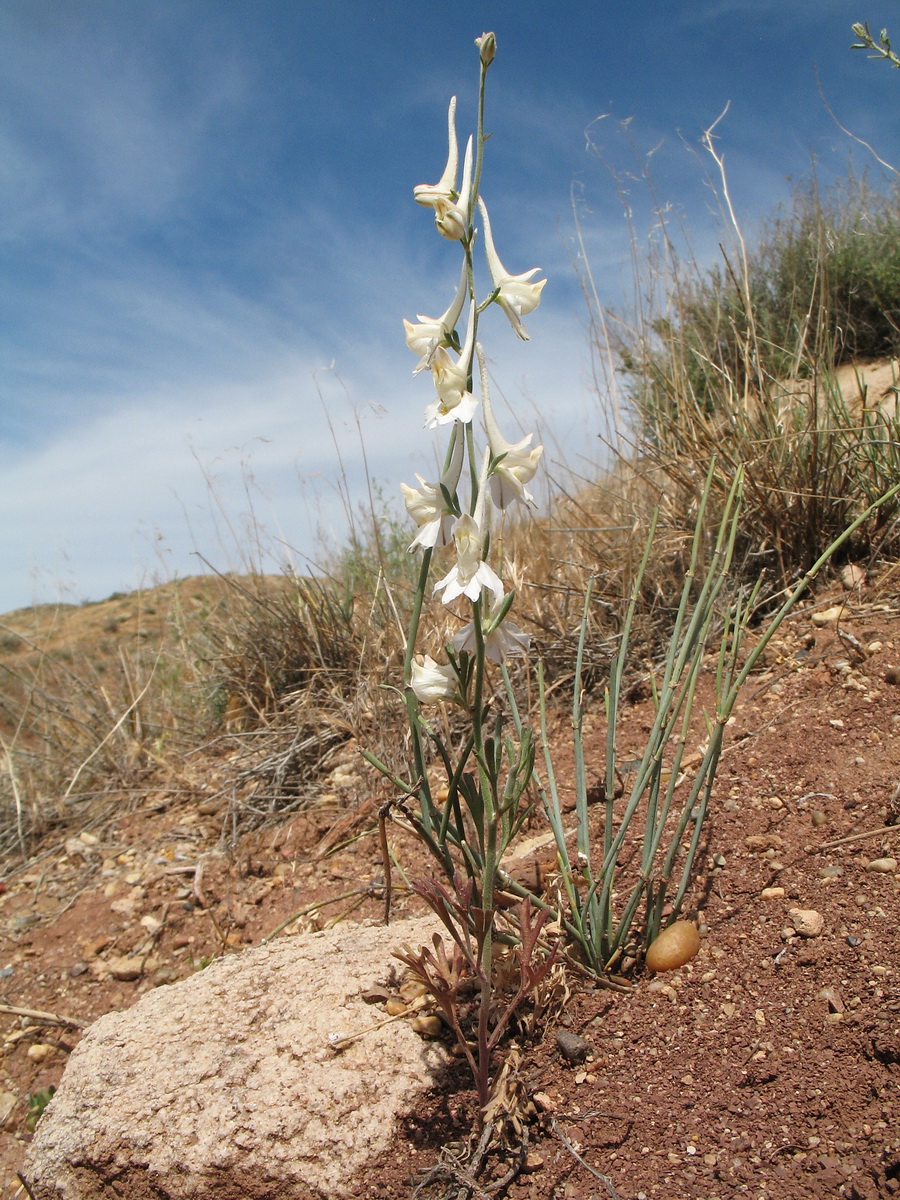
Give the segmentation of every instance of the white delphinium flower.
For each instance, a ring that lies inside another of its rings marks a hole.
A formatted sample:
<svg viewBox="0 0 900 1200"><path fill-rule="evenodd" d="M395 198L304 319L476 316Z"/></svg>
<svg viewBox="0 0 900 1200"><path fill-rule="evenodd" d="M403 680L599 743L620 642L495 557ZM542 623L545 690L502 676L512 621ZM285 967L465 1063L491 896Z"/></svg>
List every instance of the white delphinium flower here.
<svg viewBox="0 0 900 1200"><path fill-rule="evenodd" d="M407 511L418 527L418 534L409 547L411 553L418 545L424 548L449 545L456 515L447 505L443 489L452 496L458 485L464 457L464 438L459 428L455 435L450 461L438 484L432 484L425 481L421 475L416 474L420 487L414 488L404 483L400 485Z"/></svg>
<svg viewBox="0 0 900 1200"><path fill-rule="evenodd" d="M477 399L468 389L468 381L471 369L475 337L475 304L473 300L470 305L466 341L456 362L444 348L437 347L432 357L431 368L437 396L425 409L425 423L428 429L457 420L463 423L471 421L477 406Z"/></svg>
<svg viewBox="0 0 900 1200"><path fill-rule="evenodd" d="M406 333L406 342L409 348L422 359L413 374L417 374L427 367L431 367L435 351L440 346L447 346L451 335L459 320L467 291L467 267L464 260L459 284L452 303L441 317L435 319L421 314L417 314L417 324L404 319L403 323Z"/></svg>
<svg viewBox="0 0 900 1200"><path fill-rule="evenodd" d="M485 627L489 630L484 636L485 655L490 661L501 662L510 656L526 654L530 647L530 637L522 631L520 627L505 617L491 627L504 603L505 596L493 602ZM470 623L465 626L452 638L451 643L457 653L466 652L474 656L477 648L477 642L474 623Z"/></svg>
<svg viewBox="0 0 900 1200"><path fill-rule="evenodd" d="M487 435L492 459L497 461L489 478L492 499L496 506L502 510L515 500L534 506L535 500L526 487L536 473L538 464L543 452L543 446L530 447L534 435L530 434L516 444L508 443L502 436L493 414L486 365L482 349L479 343L476 347L479 362L485 431Z"/></svg>
<svg viewBox="0 0 900 1200"><path fill-rule="evenodd" d="M455 126L456 96L450 99L448 114L448 138L449 146L447 163L441 178L435 185L421 184L414 187L414 200L421 205L434 208L437 212L439 206L448 207L452 205L457 195L455 188L458 159L458 146Z"/></svg>
<svg viewBox="0 0 900 1200"><path fill-rule="evenodd" d="M406 507L409 514L417 524L419 532L408 548L411 553L417 546L427 547L444 546L450 543L455 515L447 509L440 487L429 483L420 475L416 474L420 487L414 488L404 483L400 485Z"/></svg>
<svg viewBox="0 0 900 1200"><path fill-rule="evenodd" d="M449 240L462 241L467 235L469 224L469 208L472 178L472 158L473 144L471 136L468 140L465 155L461 188L457 199L454 203L440 202L435 204L435 224L441 235Z"/></svg>
<svg viewBox="0 0 900 1200"><path fill-rule="evenodd" d="M536 268L518 275L510 275L501 262L494 246L488 211L480 196L478 202L484 223L485 251L489 269L495 289L500 291L496 301L506 314L516 333L523 340L529 340L529 336L521 320L522 316L530 313L538 307L546 279L534 283L528 282L541 268Z"/></svg>
<svg viewBox="0 0 900 1200"><path fill-rule="evenodd" d="M502 510L515 500L534 506L534 498L525 485L534 477L543 449L542 445L532 448L533 433L528 435L516 444L505 444L505 449L492 440L491 444L492 452L503 457L498 463L490 477L491 494L495 504Z"/></svg>
<svg viewBox="0 0 900 1200"><path fill-rule="evenodd" d="M422 666L415 658L411 664L410 686L421 704L429 704L456 697L459 689L456 673L451 665L441 666L428 655L424 655Z"/></svg>
<svg viewBox="0 0 900 1200"><path fill-rule="evenodd" d="M479 522L468 514L463 514L454 524L453 537L457 553L457 562L444 578L435 584L434 592L443 591L442 602L446 605L462 595L473 601L477 601L484 587L490 589L496 597L503 597L503 584L487 562L482 559L483 535Z"/></svg>

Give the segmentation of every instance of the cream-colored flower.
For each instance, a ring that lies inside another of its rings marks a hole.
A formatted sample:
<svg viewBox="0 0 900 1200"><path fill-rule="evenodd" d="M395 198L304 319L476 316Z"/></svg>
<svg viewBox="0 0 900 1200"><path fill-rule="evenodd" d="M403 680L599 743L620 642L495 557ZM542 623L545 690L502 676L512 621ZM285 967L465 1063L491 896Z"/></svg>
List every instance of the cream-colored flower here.
<svg viewBox="0 0 900 1200"><path fill-rule="evenodd" d="M464 163L462 183L459 195L455 202L440 200L434 204L435 214L435 224L442 236L450 240L463 241L467 235L469 224L469 207L472 177L472 156L473 144L471 136L467 143Z"/></svg>
<svg viewBox="0 0 900 1200"><path fill-rule="evenodd" d="M491 630L491 625L504 600L502 596L492 603L491 612L484 626L490 631L484 635L485 654L488 659L499 663L510 656L526 654L530 647L530 637L522 631L519 626L505 618ZM457 653L467 652L471 655L475 655L477 644L474 623L469 623L454 636L451 643Z"/></svg>
<svg viewBox="0 0 900 1200"><path fill-rule="evenodd" d="M456 697L458 693L458 680L452 665L440 666L429 655L424 655L422 665L415 658L411 665L411 673L410 686L420 702L424 704L429 704Z"/></svg>
<svg viewBox="0 0 900 1200"><path fill-rule="evenodd" d="M418 546L426 547L443 546L449 544L455 515L446 508L443 495L439 486L428 483L420 474L415 475L421 487L414 488L404 482L400 485L407 511L417 525L419 532L408 548L410 552Z"/></svg>
<svg viewBox="0 0 900 1200"><path fill-rule="evenodd" d="M484 422L492 459L494 463L489 479L492 501L502 510L515 500L534 506L534 499L526 486L535 475L544 446L531 447L533 433L514 444L508 443L501 434L493 414L485 360L480 344L476 346L480 369Z"/></svg>
<svg viewBox="0 0 900 1200"><path fill-rule="evenodd" d="M546 279L534 283L528 282L541 268L536 268L518 275L510 275L499 259L494 246L488 212L483 200L479 198L479 206L484 222L485 251L489 269L495 289L500 291L496 301L506 314L516 333L523 340L529 340L529 336L520 318L538 308Z"/></svg>
<svg viewBox="0 0 900 1200"><path fill-rule="evenodd" d="M452 530L456 515L447 505L443 488L452 497L458 485L463 461L464 447L464 436L457 430L449 463L438 485L426 482L421 475L416 475L421 487L414 488L404 483L400 484L407 510L418 527L418 534L409 547L410 552L420 545L424 548L448 545L452 538Z"/></svg>
<svg viewBox="0 0 900 1200"><path fill-rule="evenodd" d="M456 97L450 99L448 115L448 138L449 146L447 163L441 178L435 185L421 184L414 187L414 199L419 204L437 209L438 205L451 205L456 197L455 186L458 162L458 146L455 125Z"/></svg>
<svg viewBox="0 0 900 1200"><path fill-rule="evenodd" d="M516 444L508 444L501 460L496 463L489 482L493 501L501 510L507 508L509 504L516 500L534 506L534 498L525 485L534 477L543 451L542 445L530 449L534 434L530 434Z"/></svg>
<svg viewBox="0 0 900 1200"><path fill-rule="evenodd" d="M457 562L448 574L434 586L434 592L443 591L442 602L447 605L463 594L473 601L478 599L484 586L492 591L496 597L503 597L503 586L498 576L482 558L483 536L478 522L468 514L464 514L454 523L453 536L457 553Z"/></svg>
<svg viewBox="0 0 900 1200"><path fill-rule="evenodd" d="M425 424L429 429L458 420L463 423L471 421L477 406L477 401L468 384L474 350L476 310L474 300L470 305L466 341L456 362L444 347L438 346L433 353L431 363L432 374L437 396L425 409Z"/></svg>
<svg viewBox="0 0 900 1200"><path fill-rule="evenodd" d="M437 347L449 345L449 339L459 320L465 299L467 287L467 267L464 260L459 284L452 303L441 317L435 319L421 314L417 314L417 325L404 319L403 323L406 333L406 341L409 348L422 359L413 374L417 374L431 364Z"/></svg>

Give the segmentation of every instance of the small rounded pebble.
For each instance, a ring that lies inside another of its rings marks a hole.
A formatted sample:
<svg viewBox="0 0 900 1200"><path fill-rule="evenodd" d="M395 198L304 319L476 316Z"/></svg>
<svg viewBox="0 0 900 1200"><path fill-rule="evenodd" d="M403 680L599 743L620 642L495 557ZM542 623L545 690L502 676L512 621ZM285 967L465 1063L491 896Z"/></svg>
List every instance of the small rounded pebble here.
<svg viewBox="0 0 900 1200"><path fill-rule="evenodd" d="M844 614L844 605L837 606L833 606L823 611L815 612L811 615L811 622L816 626L821 628L830 623L838 621Z"/></svg>
<svg viewBox="0 0 900 1200"><path fill-rule="evenodd" d="M699 933L693 923L685 920L680 920L675 922L658 935L649 948L646 955L646 965L651 970L657 972L675 969L685 964L696 955L700 947Z"/></svg>
<svg viewBox="0 0 900 1200"><path fill-rule="evenodd" d="M440 1036L443 1030L443 1024L440 1018L436 1015L426 1015L414 1017L410 1023L411 1029L418 1034L432 1037L436 1037Z"/></svg>
<svg viewBox="0 0 900 1200"><path fill-rule="evenodd" d="M571 1065L575 1065L583 1063L592 1049L591 1045L585 1038L561 1029L556 1031L556 1043L562 1057Z"/></svg>
<svg viewBox="0 0 900 1200"><path fill-rule="evenodd" d="M123 955L125 956L114 956L107 960L106 966L112 978L119 981L134 981L141 977L144 967L144 960L136 956Z"/></svg>
<svg viewBox="0 0 900 1200"><path fill-rule="evenodd" d="M677 993L674 987L658 979L654 979L649 983L647 988L648 992L664 995L673 1003L677 1002Z"/></svg>
<svg viewBox="0 0 900 1200"><path fill-rule="evenodd" d="M415 1000L420 998L426 994L428 990L422 980L412 979L401 984L399 991L400 997L405 1003L410 1004Z"/></svg>
<svg viewBox="0 0 900 1200"><path fill-rule="evenodd" d="M839 992L834 987L826 986L821 989L818 993L818 998L825 1000L828 1004L831 1012L842 1013L846 1010L844 1004Z"/></svg>
<svg viewBox="0 0 900 1200"><path fill-rule="evenodd" d="M883 873L888 874L897 872L898 860L892 857L884 857L869 861L866 868L869 872Z"/></svg>
<svg viewBox="0 0 900 1200"><path fill-rule="evenodd" d="M867 574L866 569L858 564L852 563L848 563L842 568L840 573L842 584L846 590L851 590L855 588L861 588L865 586L867 579Z"/></svg>
<svg viewBox="0 0 900 1200"><path fill-rule="evenodd" d="M43 1062L53 1051L53 1046L43 1043L35 1043L28 1047L26 1052L27 1056L32 1062L39 1063Z"/></svg>
<svg viewBox="0 0 900 1200"><path fill-rule="evenodd" d="M373 985L360 993L360 998L367 1004L385 1004L390 997L390 993L385 987L378 985Z"/></svg>
<svg viewBox="0 0 900 1200"><path fill-rule="evenodd" d="M824 927L824 918L817 910L793 908L789 910L788 915L792 922L795 930L801 937L814 938L820 936Z"/></svg>

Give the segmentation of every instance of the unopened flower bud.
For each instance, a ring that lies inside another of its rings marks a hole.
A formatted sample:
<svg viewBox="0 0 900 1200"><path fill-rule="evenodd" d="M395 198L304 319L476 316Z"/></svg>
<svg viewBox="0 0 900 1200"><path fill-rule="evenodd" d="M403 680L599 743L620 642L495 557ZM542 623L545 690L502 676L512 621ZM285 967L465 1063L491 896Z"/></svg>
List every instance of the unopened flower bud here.
<svg viewBox="0 0 900 1200"><path fill-rule="evenodd" d="M440 666L429 656L425 654L422 666L414 659L411 665L410 686L421 704L431 704L443 700L451 700L457 695L458 689L457 677L451 665Z"/></svg>
<svg viewBox="0 0 900 1200"><path fill-rule="evenodd" d="M496 50L496 40L494 32L485 32L480 37L475 39L475 43L479 48L481 62L486 67L490 65L494 58Z"/></svg>

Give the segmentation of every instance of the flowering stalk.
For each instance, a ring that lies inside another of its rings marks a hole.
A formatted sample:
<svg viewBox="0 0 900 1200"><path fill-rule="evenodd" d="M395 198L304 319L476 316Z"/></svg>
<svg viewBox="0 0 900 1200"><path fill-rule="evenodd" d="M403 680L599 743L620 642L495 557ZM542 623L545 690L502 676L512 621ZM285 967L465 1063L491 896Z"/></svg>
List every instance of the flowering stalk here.
<svg viewBox="0 0 900 1200"><path fill-rule="evenodd" d="M653 523L632 590L606 692L607 744L601 812L591 814L583 729L582 676L591 606L591 585L585 596L574 678L572 713L576 829L574 848L554 773L547 717L548 692L538 665L538 692L546 784L534 776L535 738L518 711L505 660L528 649L528 637L510 618L516 596L503 585L503 566L492 538L492 514L514 502L533 503L528 489L543 453L531 437L507 442L493 412L479 329L480 318L496 303L522 341L528 338L521 319L538 308L546 281L532 279L538 269L512 275L500 260L480 190L484 160L485 75L497 48L492 34L478 38L480 69L477 135L468 141L459 191L454 98L448 116L448 160L438 184L416 187L415 200L433 209L440 236L462 248L461 279L453 301L440 318L406 322L407 343L421 361L416 373L433 383L436 395L426 410L426 423L450 435L438 481L402 488L416 532L409 549L422 555L403 668L403 687L413 755L412 777L404 779L371 754L365 755L402 794L403 809L450 885L429 881L415 887L444 922L454 942L448 957L438 936L434 950L402 955L440 1002L473 1068L482 1109L490 1097L490 1059L513 1009L538 977L529 961L547 913L579 947L581 962L597 975L607 975L655 937L669 909L673 918L684 901L697 856L727 724L740 689L782 621L831 556L884 504L900 493L899 482L862 513L809 570L745 657L741 641L758 595L739 596L727 613L719 649L713 712L706 720L707 741L691 783L679 796L692 711L729 578L737 537L742 476L739 471L724 504L719 531L711 541L703 513L715 479L715 463L710 467L662 676L654 685L654 720L628 792L617 792L617 717L631 629L653 540ZM560 879L559 911L503 874L500 863L529 811L528 791L534 781L555 840ZM525 900L517 918L522 986L508 1006L496 1003L492 974L499 889ZM481 990L475 1051L461 1025L457 999L464 974ZM441 648L427 635L429 606L442 603L462 625ZM636 878L624 889L619 857L639 821L645 826ZM478 301L475 214L480 214L489 284ZM438 803L428 772L436 755L447 776L446 795ZM452 738L433 721L453 706L465 732ZM534 924L528 915L532 904L544 914ZM504 730L503 713L508 712L513 735ZM498 665L504 688L494 684ZM403 802L416 798L417 812Z"/></svg>
<svg viewBox="0 0 900 1200"><path fill-rule="evenodd" d="M529 638L509 617L515 598L502 581L502 566L491 536L493 513L515 500L532 503L527 487L536 472L543 448L531 446L533 434L513 444L502 437L491 407L484 353L479 343L479 320L494 303L503 310L520 337L527 338L520 317L537 309L546 280L530 282L536 270L510 276L497 257L486 209L479 199L485 152L484 113L486 74L497 50L493 33L477 39L480 67L476 136L467 140L461 180L457 189L458 152L455 97L448 108L448 160L438 184L416 186L413 199L432 210L439 235L462 248L461 274L455 297L441 317L404 321L406 343L421 361L414 374L431 381L435 395L425 409L425 426L450 432L443 469L436 483L417 474L419 486L401 485L406 507L417 529L409 551L423 553L402 673L416 776L406 783L370 754L366 756L408 795L418 797L418 811L408 815L454 890L457 919L465 923L456 944L474 944L470 965L480 986L477 1082L482 1105L488 1100L490 1053L500 1033L492 989L494 927L501 858L530 810L526 795L534 766L534 740L514 714L515 740L505 732L492 672L510 656L528 652ZM429 604L441 602L460 622L460 628L441 649L421 637ZM427 715L437 705L462 709L468 729L454 750ZM428 773L429 750L436 752L447 773L447 796L442 807L435 801ZM483 219L485 262L476 264L476 215ZM422 894L437 895L433 886Z"/></svg>

